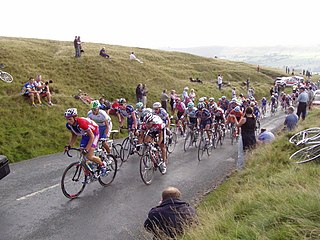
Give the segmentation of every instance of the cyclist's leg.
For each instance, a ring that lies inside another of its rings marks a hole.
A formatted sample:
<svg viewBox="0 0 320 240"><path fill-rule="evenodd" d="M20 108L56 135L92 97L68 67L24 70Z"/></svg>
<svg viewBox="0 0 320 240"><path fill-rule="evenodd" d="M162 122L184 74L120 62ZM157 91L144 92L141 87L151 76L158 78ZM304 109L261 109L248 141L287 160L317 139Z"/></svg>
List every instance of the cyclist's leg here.
<svg viewBox="0 0 320 240"><path fill-rule="evenodd" d="M108 138L106 131L107 127L105 125L103 126L99 126L99 130L100 140L101 138L105 139ZM109 155L111 152L111 150L107 142L108 141L103 141L102 144L103 146L106 150Z"/></svg>
<svg viewBox="0 0 320 240"><path fill-rule="evenodd" d="M100 158L94 155L94 151L97 146L98 141L99 137L99 135L95 135L94 141L93 142L88 153L85 156L87 159L96 163L100 166L103 166L103 164ZM89 141L89 136L83 136L80 143L80 148L85 148L87 145Z"/></svg>

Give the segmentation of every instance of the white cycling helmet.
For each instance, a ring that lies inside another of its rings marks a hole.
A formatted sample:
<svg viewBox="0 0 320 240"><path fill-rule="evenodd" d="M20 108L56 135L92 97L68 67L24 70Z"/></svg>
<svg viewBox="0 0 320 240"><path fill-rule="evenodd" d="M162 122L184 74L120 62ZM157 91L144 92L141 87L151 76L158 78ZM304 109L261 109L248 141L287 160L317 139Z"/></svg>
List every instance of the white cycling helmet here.
<svg viewBox="0 0 320 240"><path fill-rule="evenodd" d="M162 106L160 102L156 102L153 104L153 108L161 108L161 106Z"/></svg>
<svg viewBox="0 0 320 240"><path fill-rule="evenodd" d="M153 119L153 114L148 112L149 113L146 113L143 119L144 122L147 123L151 122Z"/></svg>
<svg viewBox="0 0 320 240"><path fill-rule="evenodd" d="M65 117L67 118L77 116L77 109L75 108L70 108L66 110L64 114Z"/></svg>

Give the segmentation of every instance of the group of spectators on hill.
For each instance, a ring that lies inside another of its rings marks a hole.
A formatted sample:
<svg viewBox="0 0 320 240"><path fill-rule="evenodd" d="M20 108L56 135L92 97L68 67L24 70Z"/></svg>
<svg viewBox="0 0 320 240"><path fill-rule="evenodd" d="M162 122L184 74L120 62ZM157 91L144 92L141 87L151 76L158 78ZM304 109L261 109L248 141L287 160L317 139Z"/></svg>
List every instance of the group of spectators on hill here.
<svg viewBox="0 0 320 240"><path fill-rule="evenodd" d="M21 95L30 98L31 104L34 107L41 106L45 106L44 102L40 100L42 98L46 100L49 106L53 106L52 101L52 97L49 85L50 84L54 82L51 80L44 82L41 75L37 75L35 79L32 77L29 78L28 82L26 82L23 86L21 91ZM37 100L38 104L39 105L35 104L35 100Z"/></svg>

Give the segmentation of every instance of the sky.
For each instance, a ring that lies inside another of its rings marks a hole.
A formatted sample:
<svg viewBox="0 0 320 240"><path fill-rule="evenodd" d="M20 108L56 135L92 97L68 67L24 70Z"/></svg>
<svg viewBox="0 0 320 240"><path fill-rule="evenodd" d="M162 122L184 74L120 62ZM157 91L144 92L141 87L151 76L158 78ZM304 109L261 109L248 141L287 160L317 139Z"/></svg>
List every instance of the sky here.
<svg viewBox="0 0 320 240"><path fill-rule="evenodd" d="M74 36L81 36L81 41L134 47L151 48L157 49L162 48L181 48L207 46L239 46L251 47L285 45L296 46L320 45L319 18L319 10L320 1L315 0L225 0L93 0L5 0L1 4L1 21L0 36L34 38L73 41Z"/></svg>

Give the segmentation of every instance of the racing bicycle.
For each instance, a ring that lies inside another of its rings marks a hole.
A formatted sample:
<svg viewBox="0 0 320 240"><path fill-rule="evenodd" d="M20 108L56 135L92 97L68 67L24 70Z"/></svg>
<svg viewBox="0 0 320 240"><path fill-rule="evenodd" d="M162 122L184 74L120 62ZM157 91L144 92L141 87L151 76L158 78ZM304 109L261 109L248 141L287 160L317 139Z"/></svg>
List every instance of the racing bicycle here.
<svg viewBox="0 0 320 240"><path fill-rule="evenodd" d="M70 199L74 199L78 197L83 191L87 184L97 181L103 186L107 186L111 184L116 176L117 170L117 162L113 155L107 155L106 159L104 160L107 171L106 173L102 173L97 164L88 160L82 153L82 149L78 148L71 148L66 152L69 157L73 157L69 152L73 150L78 153L78 160L70 164L65 170L62 176L61 183L61 188L63 193L66 197Z"/></svg>

